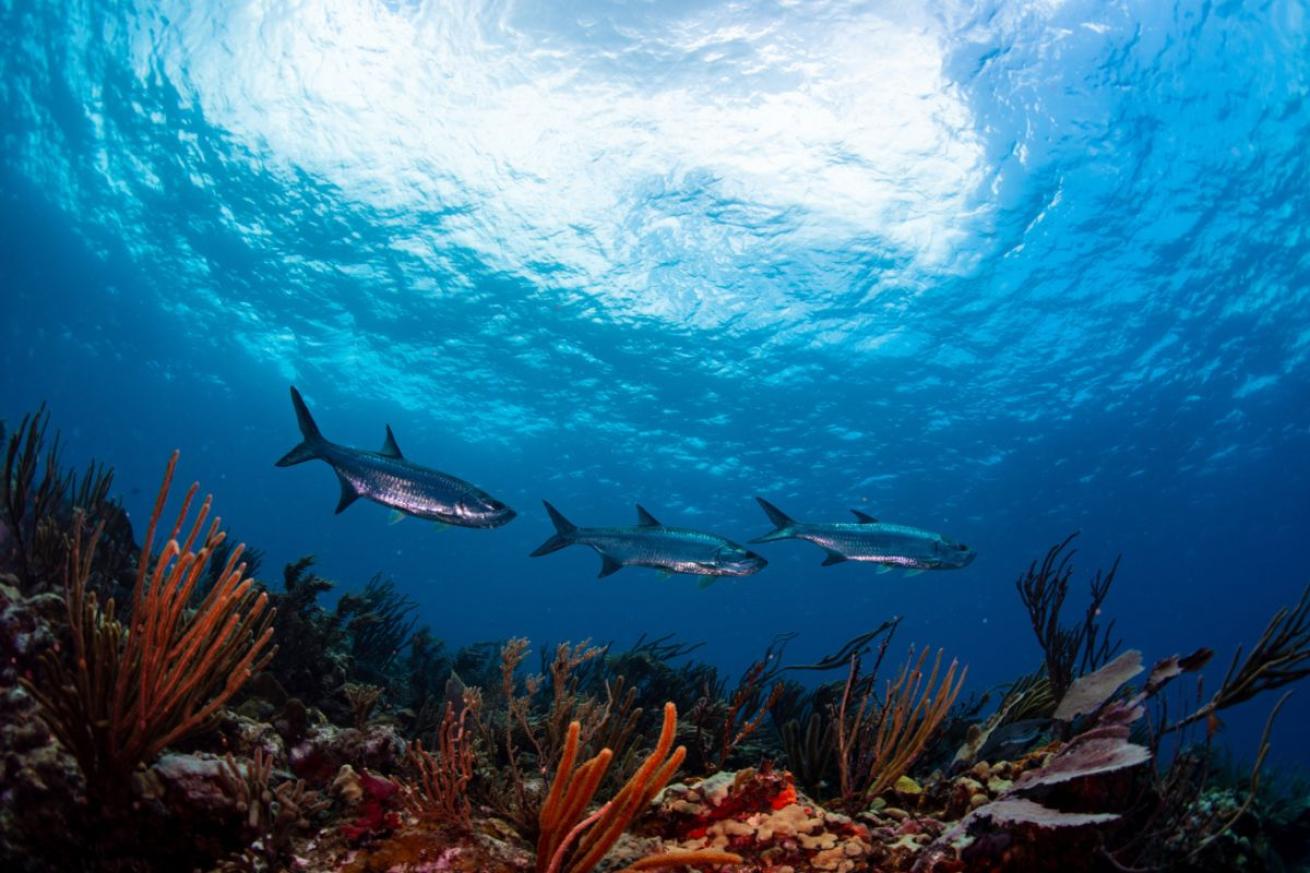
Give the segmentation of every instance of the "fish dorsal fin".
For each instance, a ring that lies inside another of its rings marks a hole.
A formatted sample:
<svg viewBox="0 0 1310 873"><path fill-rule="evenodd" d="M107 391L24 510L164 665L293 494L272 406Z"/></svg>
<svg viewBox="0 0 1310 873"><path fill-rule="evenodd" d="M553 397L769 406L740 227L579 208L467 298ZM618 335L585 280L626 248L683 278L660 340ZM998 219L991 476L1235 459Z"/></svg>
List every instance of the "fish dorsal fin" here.
<svg viewBox="0 0 1310 873"><path fill-rule="evenodd" d="M846 556L831 550L827 552L825 559L821 564L821 566L830 566L839 563L844 562L848 560Z"/></svg>
<svg viewBox="0 0 1310 873"><path fill-rule="evenodd" d="M636 506L638 519L638 526L643 527L662 527L661 523L652 516L645 508L639 504Z"/></svg>
<svg viewBox="0 0 1310 873"><path fill-rule="evenodd" d="M386 436L380 454L392 458L401 459L404 457L396 442L394 435L389 425L386 425Z"/></svg>
<svg viewBox="0 0 1310 873"><path fill-rule="evenodd" d="M855 516L860 523L867 524L875 524L880 522L876 517L857 509L850 509L851 513Z"/></svg>
<svg viewBox="0 0 1310 873"><path fill-rule="evenodd" d="M340 485L340 495L339 502L335 511L338 515L342 512L358 499L360 495L356 489L345 477L338 474Z"/></svg>
<svg viewBox="0 0 1310 873"><path fill-rule="evenodd" d="M604 578L622 569L623 565L606 553L601 553L602 565L598 574L597 578Z"/></svg>

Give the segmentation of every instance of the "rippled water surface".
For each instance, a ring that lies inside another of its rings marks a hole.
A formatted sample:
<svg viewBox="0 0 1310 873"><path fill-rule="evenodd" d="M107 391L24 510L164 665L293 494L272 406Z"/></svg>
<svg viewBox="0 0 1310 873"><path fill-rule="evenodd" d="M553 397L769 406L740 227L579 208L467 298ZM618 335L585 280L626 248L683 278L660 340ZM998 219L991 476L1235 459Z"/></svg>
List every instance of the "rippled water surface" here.
<svg viewBox="0 0 1310 873"><path fill-rule="evenodd" d="M1125 637L1153 657L1208 642L1225 655L1310 580L1310 45L1304 2L724 3L34 2L0 1L2 260L1 413L11 417L48 399L76 460L94 454L115 463L130 506L142 512L168 449L182 447L184 471L213 488L226 520L278 562L316 551L326 573L349 586L382 569L423 602L426 620L454 644L509 635L630 640L643 630L709 640L708 655L734 667L753 658L776 632L797 630L796 657L818 656L890 614L905 615L906 637L944 645L971 665L978 688L1032 668L1038 655L1011 581L1048 544L1080 528L1083 568L1125 559L1108 606ZM525 557L550 531L536 501L545 496L582 523L627 523L638 500L663 519L746 538L767 530L755 493L808 520L837 519L850 507L949 533L979 550L969 569L910 578L818 564L821 554L802 544L770 545L765 573L701 590L636 570L595 582L596 558L577 549L533 561ZM375 448L388 422L411 458L465 475L516 506L522 517L504 530L434 532L366 505L333 517L337 485L324 467L272 468L296 438L287 384L299 385L329 438ZM1285 725L1310 718L1310 700L1292 703Z"/></svg>

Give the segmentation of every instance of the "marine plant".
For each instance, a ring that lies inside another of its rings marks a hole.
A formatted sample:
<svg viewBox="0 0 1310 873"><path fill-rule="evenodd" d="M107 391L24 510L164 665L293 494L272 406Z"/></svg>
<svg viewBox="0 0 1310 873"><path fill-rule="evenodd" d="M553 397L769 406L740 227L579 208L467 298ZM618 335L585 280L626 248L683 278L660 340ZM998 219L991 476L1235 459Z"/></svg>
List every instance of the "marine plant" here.
<svg viewBox="0 0 1310 873"><path fill-rule="evenodd" d="M408 758L418 775L417 784L406 791L407 804L416 814L438 821L457 825L467 830L472 828L472 808L468 788L475 775L476 757L474 727L481 707L481 695L476 689L467 689L460 701L447 701L443 718L437 732L437 755L424 750L421 740L415 740L410 746Z"/></svg>
<svg viewBox="0 0 1310 873"><path fill-rule="evenodd" d="M113 469L91 461L82 475L61 466L60 433L47 440L50 415L43 404L36 412L25 416L4 443L3 467L0 471L0 533L0 559L11 558L25 591L43 590L61 576L76 527L84 537L99 525L101 546L91 565L93 572L111 584L126 573L132 549L132 530L120 505L108 495L113 479Z"/></svg>
<svg viewBox="0 0 1310 873"><path fill-rule="evenodd" d="M733 754L755 733L786 690L785 683L776 680L784 668L781 662L786 645L797 634L789 633L775 636L761 657L746 668L733 691L725 701L722 688L707 685L688 717L694 728L694 766L711 773L725 766Z"/></svg>
<svg viewBox="0 0 1310 873"><path fill-rule="evenodd" d="M941 675L942 649L937 651L931 671L925 679L924 667L930 650L925 646L917 656L912 646L908 656L895 679L888 682L881 695L876 694L876 668L868 678L861 676L859 654L852 656L849 674L835 718L837 756L842 804L852 809L861 807L898 782L923 752L960 692L967 674L967 667L957 672L958 662L953 660Z"/></svg>
<svg viewBox="0 0 1310 873"><path fill-rule="evenodd" d="M240 547L232 551L219 582L193 611L185 606L214 549L225 539L218 518L210 519L211 498L206 497L181 541L198 485L191 485L159 555L151 553L156 533L167 500L179 454L175 452L168 462L140 555L130 614L120 622L113 598L104 603L86 589L102 528L99 523L85 540L81 523L75 526L65 573L65 600L71 639L71 652L49 651L42 656L43 683L24 678L24 685L38 702L42 719L78 763L92 801L101 802L125 792L133 768L154 759L164 748L204 726L272 657L272 612L266 596L246 577Z"/></svg>
<svg viewBox="0 0 1310 873"><path fill-rule="evenodd" d="M337 605L337 614L344 622L353 661L352 669L355 676L366 683L384 686L399 683L400 677L392 675L396 659L408 642L416 623L417 604L397 589L394 581L376 573L360 592L352 592L343 596Z"/></svg>
<svg viewBox="0 0 1310 873"><path fill-rule="evenodd" d="M793 681L785 680L783 691L771 711L788 767L801 785L816 793L837 782L836 712L845 685L841 682L828 682L810 690ZM870 631L862 633L845 642L838 650L811 664L787 665L781 671L827 671L850 667L851 657L865 655L876 648L879 665L900 623L900 617L891 617Z"/></svg>
<svg viewBox="0 0 1310 873"><path fill-rule="evenodd" d="M635 705L648 713L657 713L665 702L671 700L683 711L690 712L707 688L722 689L716 670L712 665L690 661L675 666L672 662L685 657L703 646L703 642L688 643L676 640L672 634L650 639L644 634L628 649L616 653L608 646L596 669L589 671L582 677L581 690L595 697L607 695L606 685L612 676L624 676L627 688L636 692Z"/></svg>
<svg viewBox="0 0 1310 873"><path fill-rule="evenodd" d="M269 595L279 617L274 627L276 650L268 669L288 694L314 706L320 706L346 682L347 674L336 653L344 646L344 636L340 620L318 604L318 597L334 588L333 582L314 572L315 556L307 555L285 565L283 571L283 590Z"/></svg>
<svg viewBox="0 0 1310 873"><path fill-rule="evenodd" d="M1310 675L1310 586L1307 586L1296 605L1278 610L1268 623L1264 631L1244 659L1241 646L1236 650L1223 680L1213 696L1204 704L1168 727L1168 731L1176 731L1203 719L1209 721L1213 730L1219 712L1267 691L1277 689Z"/></svg>
<svg viewBox="0 0 1310 873"><path fill-rule="evenodd" d="M223 760L221 777L241 816L242 849L219 865L218 873L241 873L245 871L290 869L294 863L293 839L300 832L311 829L314 819L329 807L329 802L307 787L303 780L284 780L274 788L273 758L257 747L251 760L243 765L229 753Z"/></svg>
<svg viewBox="0 0 1310 873"><path fill-rule="evenodd" d="M351 682L344 685L343 692L349 704L351 712L352 726L359 730L364 730L373 717L374 711L383 695L384 689L379 686Z"/></svg>
<svg viewBox="0 0 1310 873"><path fill-rule="evenodd" d="M1046 673L1053 697L1058 700L1077 676L1085 672L1096 670L1116 653L1121 643L1112 639L1113 620L1103 627L1099 624L1103 604L1112 586L1120 561L1117 556L1108 572L1097 571L1089 584L1090 597L1081 622L1069 628L1060 623L1061 611L1069 590L1076 551L1068 548L1079 533L1074 532L1047 551L1040 564L1034 560L1016 582L1016 588L1027 611L1035 634L1043 653Z"/></svg>
<svg viewBox="0 0 1310 873"><path fill-rule="evenodd" d="M402 667L405 683L403 694L404 703L415 715L416 723L422 727L428 726L420 714L426 711L434 711L442 696L445 682L451 671L451 663L446 654L444 642L434 636L428 625L423 625L410 636ZM439 714L432 717L439 719Z"/></svg>

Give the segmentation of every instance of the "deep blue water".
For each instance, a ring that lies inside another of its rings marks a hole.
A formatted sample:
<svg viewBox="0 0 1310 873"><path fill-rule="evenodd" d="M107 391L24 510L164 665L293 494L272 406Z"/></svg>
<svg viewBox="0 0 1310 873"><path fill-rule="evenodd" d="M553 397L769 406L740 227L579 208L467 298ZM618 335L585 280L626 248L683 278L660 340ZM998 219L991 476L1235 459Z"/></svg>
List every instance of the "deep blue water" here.
<svg viewBox="0 0 1310 873"><path fill-rule="evenodd" d="M72 463L93 455L115 464L120 493L139 519L172 448L182 449L182 476L202 480L235 534L268 552L266 573L309 551L345 589L383 570L422 604L424 620L453 645L511 636L632 642L641 631L709 642L700 654L737 671L781 631L799 631L789 655L812 660L892 614L905 616L899 642L931 642L968 663L976 690L1033 669L1040 658L1012 581L1048 545L1079 528L1083 571L1125 556L1107 611L1149 659L1208 643L1223 662L1310 579L1310 39L1305 2L1006 2L915 4L548 4L4 1L0 3L0 313L0 415L10 420L48 400ZM754 493L807 520L843 519L849 506L947 533L978 549L972 567L909 578L848 565L820 569L821 552L801 542L766 546L769 568L698 591L695 581L630 569L598 583L598 558L581 548L529 560L549 531L542 496L580 523L629 523L639 500L666 523L705 527L742 540L768 530ZM409 457L472 479L522 512L506 529L440 532L362 503L334 517L338 483L325 466L272 467L298 439L286 386L298 384L330 439L375 449L388 422ZM1302 761L1310 692L1303 689L1282 716L1279 755ZM1249 752L1271 699L1228 717L1238 752Z"/></svg>

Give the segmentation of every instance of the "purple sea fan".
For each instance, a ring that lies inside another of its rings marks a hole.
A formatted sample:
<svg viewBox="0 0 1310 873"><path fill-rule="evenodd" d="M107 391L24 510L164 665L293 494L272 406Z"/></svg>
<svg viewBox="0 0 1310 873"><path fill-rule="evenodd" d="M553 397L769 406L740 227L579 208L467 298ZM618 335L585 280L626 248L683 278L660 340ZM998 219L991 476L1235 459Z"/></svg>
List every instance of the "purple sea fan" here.
<svg viewBox="0 0 1310 873"><path fill-rule="evenodd" d="M977 809L971 816L980 818L984 817L999 825L1030 825L1042 828L1078 827L1105 823L1116 820L1119 816L1113 813L1075 813L1063 812L1023 798L1007 798L994 801Z"/></svg>
<svg viewBox="0 0 1310 873"><path fill-rule="evenodd" d="M1124 683L1141 673L1143 669L1140 650L1129 650L1094 672L1083 676L1075 680L1055 711L1054 718L1063 721L1069 721L1078 716L1094 712L1113 696Z"/></svg>
<svg viewBox="0 0 1310 873"><path fill-rule="evenodd" d="M1125 735L1126 729L1101 728L1079 737L1058 753L1042 768L1025 773L1015 783L1014 790L1019 791L1039 786L1056 784L1087 776L1118 771L1148 762L1152 758L1148 748L1128 742Z"/></svg>

